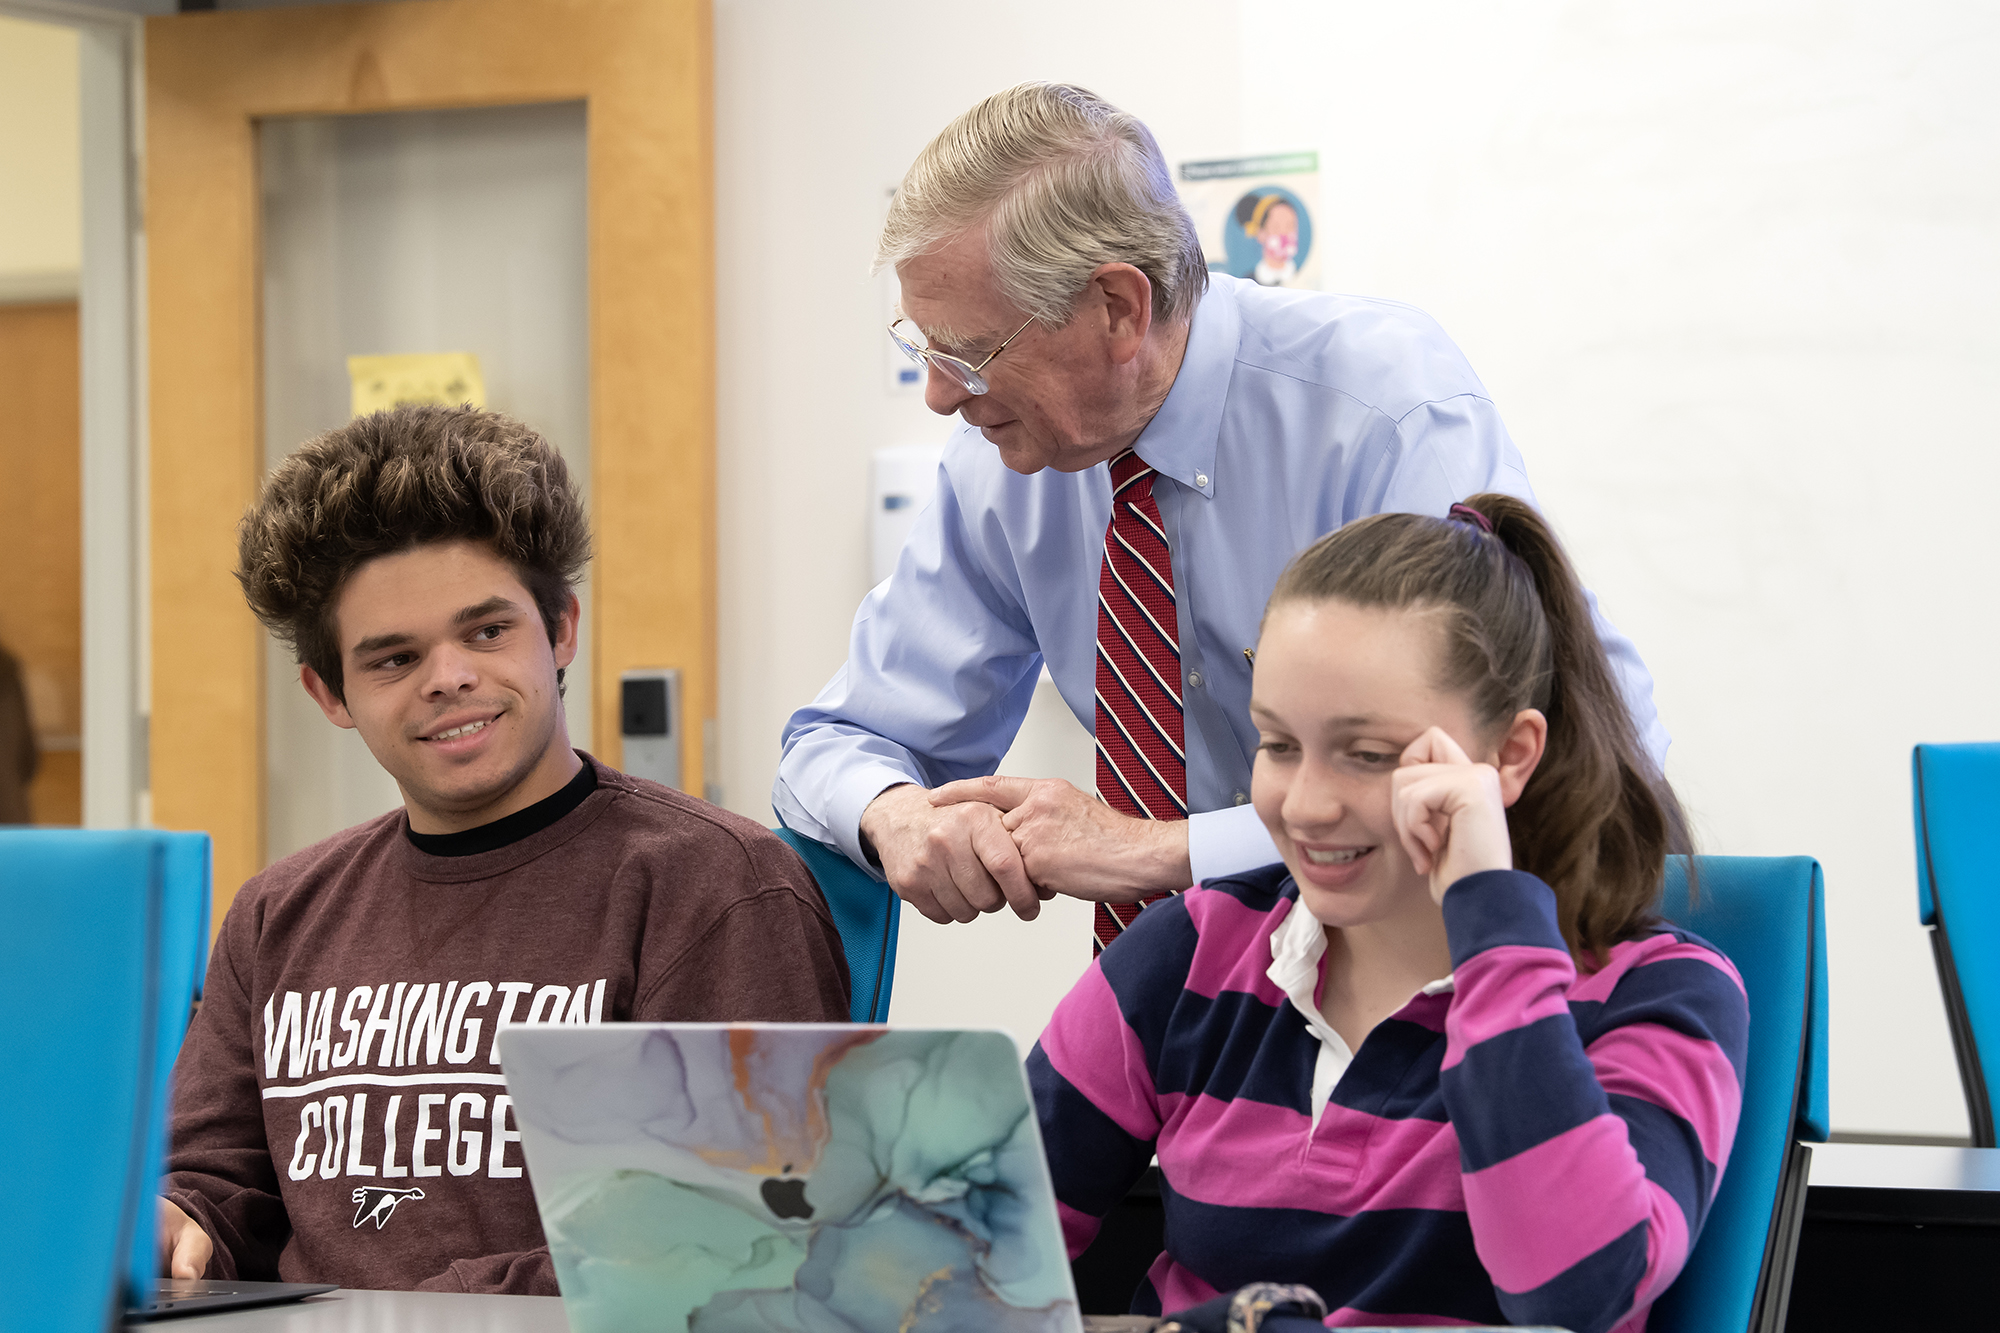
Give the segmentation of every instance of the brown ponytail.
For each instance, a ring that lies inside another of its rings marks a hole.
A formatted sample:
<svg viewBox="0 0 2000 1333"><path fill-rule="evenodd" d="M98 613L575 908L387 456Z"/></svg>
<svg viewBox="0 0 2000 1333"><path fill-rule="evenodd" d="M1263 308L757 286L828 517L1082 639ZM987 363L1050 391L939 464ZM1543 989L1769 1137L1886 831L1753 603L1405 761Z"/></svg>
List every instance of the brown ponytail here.
<svg viewBox="0 0 2000 1333"><path fill-rule="evenodd" d="M1688 849L1688 830L1680 804L1646 753L1610 669L1579 582L1559 543L1534 507L1511 496L1488 493L1463 502L1491 525L1490 534L1472 521L1405 514L1381 514L1346 525L1299 554L1281 577L1269 603L1340 599L1360 606L1411 607L1437 611L1443 628L1440 687L1465 696L1482 725L1501 726L1523 708L1537 708L1548 718L1547 752L1508 816L1515 866L1538 875L1555 890L1563 933L1573 951L1599 956L1611 945L1652 929L1668 852Z"/></svg>

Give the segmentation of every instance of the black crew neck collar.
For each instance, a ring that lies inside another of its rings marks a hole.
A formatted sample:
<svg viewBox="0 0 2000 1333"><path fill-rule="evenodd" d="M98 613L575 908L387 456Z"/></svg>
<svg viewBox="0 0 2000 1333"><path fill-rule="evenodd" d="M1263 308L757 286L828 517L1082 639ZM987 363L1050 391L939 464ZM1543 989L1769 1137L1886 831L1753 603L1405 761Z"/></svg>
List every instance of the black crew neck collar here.
<svg viewBox="0 0 2000 1333"><path fill-rule="evenodd" d="M499 850L550 827L579 806L598 786L595 764L585 759L576 775L559 791L518 811L481 826L449 834L421 834L411 829L405 819L405 837L419 852L442 857L464 857Z"/></svg>

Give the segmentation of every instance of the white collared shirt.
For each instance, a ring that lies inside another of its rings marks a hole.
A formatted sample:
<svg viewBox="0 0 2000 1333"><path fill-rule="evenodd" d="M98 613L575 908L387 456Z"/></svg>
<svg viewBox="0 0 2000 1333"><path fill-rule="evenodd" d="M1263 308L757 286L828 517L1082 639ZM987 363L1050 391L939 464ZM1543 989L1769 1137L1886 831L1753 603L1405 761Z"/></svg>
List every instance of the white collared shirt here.
<svg viewBox="0 0 2000 1333"><path fill-rule="evenodd" d="M1283 991L1320 1043L1314 1071L1311 1094L1311 1123L1316 1126L1336 1084L1352 1062L1353 1054L1342 1037L1327 1022L1319 1010L1318 995L1321 965L1326 949L1325 927L1300 900L1294 900L1286 918L1270 936L1272 959L1266 976ZM1424 985L1418 993L1428 995L1451 993L1454 989L1453 977L1449 974Z"/></svg>

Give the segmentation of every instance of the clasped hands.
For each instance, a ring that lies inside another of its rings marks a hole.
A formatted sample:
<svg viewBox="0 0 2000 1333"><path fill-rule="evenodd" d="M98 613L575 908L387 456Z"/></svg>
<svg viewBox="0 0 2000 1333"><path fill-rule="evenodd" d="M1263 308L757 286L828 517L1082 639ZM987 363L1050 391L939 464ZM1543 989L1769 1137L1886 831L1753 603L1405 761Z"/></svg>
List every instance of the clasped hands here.
<svg viewBox="0 0 2000 1333"><path fill-rule="evenodd" d="M864 811L860 833L874 852L892 889L930 920L940 923L973 921L981 914L1010 907L1023 921L1037 917L1041 902L1060 894L1098 901L1129 902L1157 893L1184 888L1191 882L1185 821L1157 821L1126 817L1064 780L992 776L949 783L930 791L909 783L884 790Z"/></svg>
<svg viewBox="0 0 2000 1333"><path fill-rule="evenodd" d="M1027 921L1039 915L1040 903L1060 893L1093 901L1128 902L1191 883L1186 821L1149 821L1120 814L1066 781L993 776L948 783L931 791L909 783L884 790L864 811L860 829L894 891L933 922L968 922L1006 906ZM1391 816L1398 842L1438 903L1456 880L1483 870L1512 868L1503 778L1492 763L1474 762L1450 735L1432 726L1406 748L1391 778Z"/></svg>

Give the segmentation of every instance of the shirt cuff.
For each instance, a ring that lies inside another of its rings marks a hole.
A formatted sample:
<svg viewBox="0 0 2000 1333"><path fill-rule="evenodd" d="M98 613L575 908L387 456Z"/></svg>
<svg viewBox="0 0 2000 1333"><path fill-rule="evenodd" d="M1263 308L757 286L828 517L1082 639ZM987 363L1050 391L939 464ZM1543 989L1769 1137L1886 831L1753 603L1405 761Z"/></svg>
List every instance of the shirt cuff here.
<svg viewBox="0 0 2000 1333"><path fill-rule="evenodd" d="M1443 897L1443 912L1454 970L1482 951L1503 946L1526 946L1568 952L1556 916L1556 898L1552 889L1532 873L1512 869L1475 872L1453 882Z"/></svg>
<svg viewBox="0 0 2000 1333"><path fill-rule="evenodd" d="M839 790L830 802L829 824L840 850L859 868L876 880L883 881L885 877L879 867L871 864L861 848L859 824L862 815L869 804L884 791L893 786L904 784L922 785L921 779L887 764L872 764L854 772L841 774Z"/></svg>
<svg viewBox="0 0 2000 1333"><path fill-rule="evenodd" d="M1282 857L1253 806L1247 804L1191 815L1188 820L1188 848L1193 881L1198 884L1209 879L1242 873L1281 861Z"/></svg>

